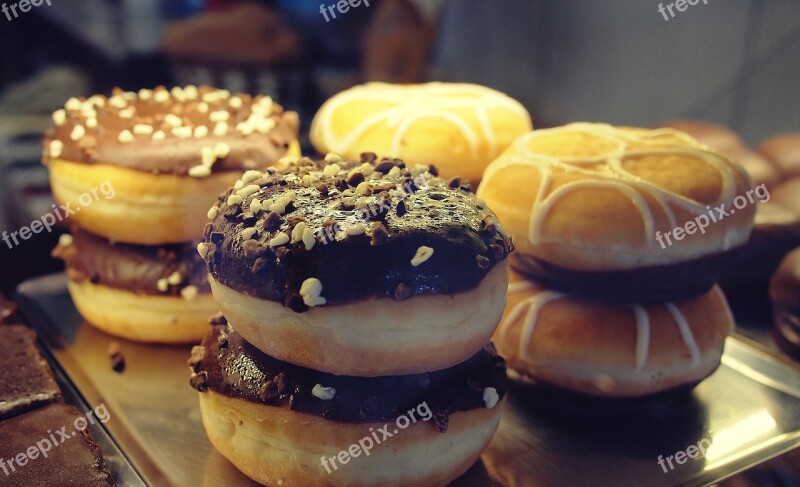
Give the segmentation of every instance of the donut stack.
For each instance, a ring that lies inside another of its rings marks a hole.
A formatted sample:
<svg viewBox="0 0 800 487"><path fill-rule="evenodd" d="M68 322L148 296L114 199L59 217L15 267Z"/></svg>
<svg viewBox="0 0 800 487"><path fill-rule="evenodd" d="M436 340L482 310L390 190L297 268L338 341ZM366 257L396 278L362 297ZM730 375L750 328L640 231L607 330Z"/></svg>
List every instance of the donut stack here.
<svg viewBox="0 0 800 487"><path fill-rule="evenodd" d="M520 379L531 380L546 387L581 395L608 398L634 398L694 385L712 373L719 364L725 338L734 327L726 299L714 283L720 271L748 239L757 203L746 198L753 193L753 182L741 167L684 134L672 129L647 130L586 123L577 123L554 129L535 131L518 139L487 170L478 194L494 209L517 246L511 264L518 271L509 287L509 304L494 341Z"/></svg>
<svg viewBox="0 0 800 487"><path fill-rule="evenodd" d="M74 232L62 236L53 254L66 262L69 291L78 310L87 321L107 333L132 340L168 343L192 342L201 338L207 330L207 317L219 311L210 293L204 264L195 251L206 216L208 202L237 179L244 169L266 168L297 148L298 118L294 112L286 112L268 97L253 97L205 87L191 86L127 92L115 89L111 97L96 95L86 99L73 98L53 114L54 127L45 135L44 163L49 168L52 191L60 207L54 209L60 220L68 220Z"/></svg>
<svg viewBox="0 0 800 487"><path fill-rule="evenodd" d="M355 485L366 486L445 485L466 471L476 460L496 430L505 393L505 365L488 343L504 312L510 244L492 212L455 178L445 182L433 166L408 167L404 161L363 153L357 162L329 153L324 162L301 158L283 170L249 171L212 206L199 252L207 262L212 290L224 314L191 356L192 384L199 392L204 428L215 447L249 477L265 485Z"/></svg>

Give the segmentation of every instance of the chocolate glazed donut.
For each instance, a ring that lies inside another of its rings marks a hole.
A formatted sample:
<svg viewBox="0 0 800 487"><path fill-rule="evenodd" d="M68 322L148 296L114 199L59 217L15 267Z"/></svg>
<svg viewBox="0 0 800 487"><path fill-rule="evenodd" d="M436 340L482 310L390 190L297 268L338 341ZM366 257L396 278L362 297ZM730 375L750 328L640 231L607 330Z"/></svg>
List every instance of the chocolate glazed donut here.
<svg viewBox="0 0 800 487"><path fill-rule="evenodd" d="M449 367L470 357L488 341L502 314L511 244L493 214L456 178L446 181L438 178L435 166L408 167L401 159L378 158L374 153L364 153L359 161L345 161L330 153L326 163L301 158L284 170L250 171L211 208L204 241L197 248L208 264L213 293L236 330L262 351L283 360L330 373L365 376L415 373ZM392 347L401 328L404 340L417 344L417 357L411 358ZM322 351L314 357L303 350Z"/></svg>

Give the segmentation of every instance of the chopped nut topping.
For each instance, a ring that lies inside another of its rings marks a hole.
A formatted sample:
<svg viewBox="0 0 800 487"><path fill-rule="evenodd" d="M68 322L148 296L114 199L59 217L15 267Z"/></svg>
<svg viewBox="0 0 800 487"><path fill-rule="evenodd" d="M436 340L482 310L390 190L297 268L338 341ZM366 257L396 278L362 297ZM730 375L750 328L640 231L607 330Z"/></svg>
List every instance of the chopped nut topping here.
<svg viewBox="0 0 800 487"><path fill-rule="evenodd" d="M320 384L316 384L312 389L312 395L322 400L330 400L334 398L336 393L336 389L332 387L325 387Z"/></svg>
<svg viewBox="0 0 800 487"><path fill-rule="evenodd" d="M420 246L417 250L415 255L411 260L412 266L416 267L420 265L430 259L434 252L432 248L425 246Z"/></svg>

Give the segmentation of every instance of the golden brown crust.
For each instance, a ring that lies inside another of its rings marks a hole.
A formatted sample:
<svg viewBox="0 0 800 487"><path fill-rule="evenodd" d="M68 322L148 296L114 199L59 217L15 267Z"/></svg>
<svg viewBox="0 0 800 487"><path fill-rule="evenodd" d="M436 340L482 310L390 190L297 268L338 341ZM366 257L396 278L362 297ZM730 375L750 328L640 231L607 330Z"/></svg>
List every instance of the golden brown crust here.
<svg viewBox="0 0 800 487"><path fill-rule="evenodd" d="M435 164L444 178L459 176L466 180L478 182L487 164L509 145L515 137L532 129L530 116L522 105L502 93L477 85L446 83L432 83L413 85L395 85L383 83L371 83L346 90L329 99L316 114L311 127L311 141L320 153L334 152L356 159L361 152L372 151L401 158L411 164Z"/></svg>
<svg viewBox="0 0 800 487"><path fill-rule="evenodd" d="M478 193L496 213L520 253L568 270L589 271L632 269L689 261L735 248L747 241L756 207L752 180L740 166L701 145L685 134L669 129L651 130L614 127L602 124L580 123L554 129L536 131L519 138L486 171ZM663 235L702 216L710 222L702 233L697 226L680 241L672 237L667 241ZM738 195L745 199L743 207L714 223L707 215L718 215L713 209L724 203L724 211L729 211Z"/></svg>
<svg viewBox="0 0 800 487"><path fill-rule="evenodd" d="M543 382L585 394L613 397L630 397L646 395L667 390L704 379L718 366L725 338L733 329L733 320L724 296L718 287L703 295L670 303L643 305L608 304L580 299L551 291L512 273L506 312L494 338L498 351L506 360L509 367Z"/></svg>
<svg viewBox="0 0 800 487"><path fill-rule="evenodd" d="M264 485L281 485L285 487L316 485L321 486L444 486L464 473L477 459L493 435L499 422L502 402L490 409L479 409L451 414L446 433L439 433L432 424L418 421L370 450L370 455L359 454L327 472L321 461L322 457L333 457L383 427L383 423L345 424L286 409L270 407L224 396L210 390L200 395L201 414L206 431L213 445L238 468L252 479ZM397 428L396 423L388 422L390 434ZM383 433L376 433L380 439Z"/></svg>
<svg viewBox="0 0 800 487"><path fill-rule="evenodd" d="M208 330L208 317L219 311L217 305L210 294L199 294L191 300L180 297L141 295L92 283L88 281L80 282L68 281L68 288L74 304L85 320L95 327L108 334L134 341L153 343L173 344L199 342Z"/></svg>
<svg viewBox="0 0 800 487"><path fill-rule="evenodd" d="M775 136L762 142L758 149L759 153L774 163L783 173L786 177L794 177L800 175L800 133L788 133Z"/></svg>
<svg viewBox="0 0 800 487"><path fill-rule="evenodd" d="M296 313L278 303L251 297L220 284L210 277L213 293L231 326L248 341L268 355L293 364L334 374L365 377L414 374L443 369L464 361L485 345L496 327L503 310L508 279L508 266L505 260L491 270L476 289L450 296L423 296L397 301L387 298L374 298L344 305L315 307L304 313Z"/></svg>

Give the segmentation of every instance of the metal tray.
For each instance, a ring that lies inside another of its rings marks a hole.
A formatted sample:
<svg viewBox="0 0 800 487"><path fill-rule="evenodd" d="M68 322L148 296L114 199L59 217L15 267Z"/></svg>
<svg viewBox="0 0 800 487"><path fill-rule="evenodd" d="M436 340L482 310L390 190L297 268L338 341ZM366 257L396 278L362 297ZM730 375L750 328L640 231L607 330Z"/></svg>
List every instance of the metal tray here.
<svg viewBox="0 0 800 487"><path fill-rule="evenodd" d="M741 337L730 337L719 370L691 392L663 397L634 407L607 407L597 410L553 407L518 388L511 392L500 428L479 462L452 486L627 486L708 485L800 446L800 368ZM67 294L63 275L52 275L21 284L17 298L23 316L37 329L51 356L89 404L105 403L112 417L104 426L145 483L154 486L255 486L212 448L206 437L199 416L197 393L188 386L189 371L186 365L190 347L168 347L122 342L127 367L122 375L112 371L106 349L113 338L83 323ZM665 459L681 451L698 454L690 445L707 444L705 455L669 466Z"/></svg>

